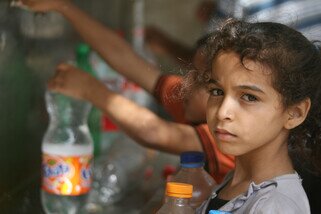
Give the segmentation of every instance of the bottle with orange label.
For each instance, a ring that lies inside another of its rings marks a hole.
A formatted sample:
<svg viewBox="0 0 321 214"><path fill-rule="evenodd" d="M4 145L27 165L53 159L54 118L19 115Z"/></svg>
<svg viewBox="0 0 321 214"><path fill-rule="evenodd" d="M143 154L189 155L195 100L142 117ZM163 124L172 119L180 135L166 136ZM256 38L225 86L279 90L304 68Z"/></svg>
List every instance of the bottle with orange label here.
<svg viewBox="0 0 321 214"><path fill-rule="evenodd" d="M46 91L46 100L47 108L50 118L50 123L43 139L42 148L43 157L42 164L42 186L41 197L43 207L46 213L58 213L71 214L78 213L87 200L87 196L91 187L92 177L91 168L93 153L93 142L87 124L87 118L91 107L89 103L71 98L57 93Z"/></svg>

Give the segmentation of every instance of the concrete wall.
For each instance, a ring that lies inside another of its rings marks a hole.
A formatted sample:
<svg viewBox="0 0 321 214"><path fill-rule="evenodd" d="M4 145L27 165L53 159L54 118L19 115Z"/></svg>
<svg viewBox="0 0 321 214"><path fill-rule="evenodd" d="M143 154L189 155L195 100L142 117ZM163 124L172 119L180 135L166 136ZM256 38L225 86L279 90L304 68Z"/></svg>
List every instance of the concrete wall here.
<svg viewBox="0 0 321 214"><path fill-rule="evenodd" d="M146 21L145 19L147 25L154 25L159 27L174 37L186 44L191 45L196 41L201 34L202 30L202 26L200 22L196 20L195 13L196 8L200 1L201 0L145 0Z"/></svg>

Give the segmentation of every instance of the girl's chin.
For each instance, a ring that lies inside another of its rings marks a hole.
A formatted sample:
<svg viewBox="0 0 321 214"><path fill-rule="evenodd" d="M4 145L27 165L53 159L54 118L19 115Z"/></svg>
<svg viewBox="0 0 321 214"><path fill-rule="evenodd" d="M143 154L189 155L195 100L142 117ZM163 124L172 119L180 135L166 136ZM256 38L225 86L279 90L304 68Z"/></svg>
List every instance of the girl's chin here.
<svg viewBox="0 0 321 214"><path fill-rule="evenodd" d="M224 143L220 142L219 142L217 143L218 147L218 148L220 151L221 152L224 154L230 155L234 155L234 154L233 150L228 146L223 144L226 144L223 142Z"/></svg>
<svg viewBox="0 0 321 214"><path fill-rule="evenodd" d="M230 144L232 143L219 141L218 140L217 144L219 151L224 154L234 156L239 156L243 154L240 150L241 149L236 148L235 145L236 144Z"/></svg>

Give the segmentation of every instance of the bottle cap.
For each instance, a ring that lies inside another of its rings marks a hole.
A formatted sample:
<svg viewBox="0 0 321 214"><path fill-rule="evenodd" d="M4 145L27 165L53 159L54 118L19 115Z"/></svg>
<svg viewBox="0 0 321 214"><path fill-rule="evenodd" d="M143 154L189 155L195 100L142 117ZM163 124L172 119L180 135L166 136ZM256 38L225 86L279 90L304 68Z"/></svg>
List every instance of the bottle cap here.
<svg viewBox="0 0 321 214"><path fill-rule="evenodd" d="M78 54L85 55L89 53L90 52L90 48L89 45L88 45L85 43L79 43L76 48L76 53Z"/></svg>
<svg viewBox="0 0 321 214"><path fill-rule="evenodd" d="M192 197L193 187L191 184L180 183L172 182L168 182L166 186L166 195L169 196L180 198L190 198Z"/></svg>
<svg viewBox="0 0 321 214"><path fill-rule="evenodd" d="M182 167L192 168L199 167L203 166L204 164L204 153L202 152L191 151L189 152L183 152L180 156L180 162Z"/></svg>
<svg viewBox="0 0 321 214"><path fill-rule="evenodd" d="M103 115L102 119L101 123L102 121L102 130L106 132L110 132L114 131L115 132L119 130L118 126L111 121L106 115Z"/></svg>

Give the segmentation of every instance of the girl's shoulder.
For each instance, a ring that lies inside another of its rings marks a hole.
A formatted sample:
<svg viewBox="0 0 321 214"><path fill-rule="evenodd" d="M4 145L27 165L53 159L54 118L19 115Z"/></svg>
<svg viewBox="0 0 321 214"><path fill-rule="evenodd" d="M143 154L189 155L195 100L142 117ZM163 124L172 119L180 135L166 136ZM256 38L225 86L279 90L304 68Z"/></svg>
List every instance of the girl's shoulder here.
<svg viewBox="0 0 321 214"><path fill-rule="evenodd" d="M302 180L296 172L291 174L282 175L269 180L263 182L259 184L252 182L246 192L231 200L226 204L219 210L230 212L235 214L246 213L257 214L255 213L266 214L274 213L291 214L310 214L310 209L308 199L304 190L302 186ZM232 173L227 176L225 181L229 180ZM203 213L205 213L203 208Z"/></svg>
<svg viewBox="0 0 321 214"><path fill-rule="evenodd" d="M310 214L310 209L308 199L304 190L302 186L302 180L297 173L293 173L280 176L264 182L258 185L251 183L249 190L253 189L253 193L255 192L244 205L244 209L245 213L286 213L305 213Z"/></svg>

